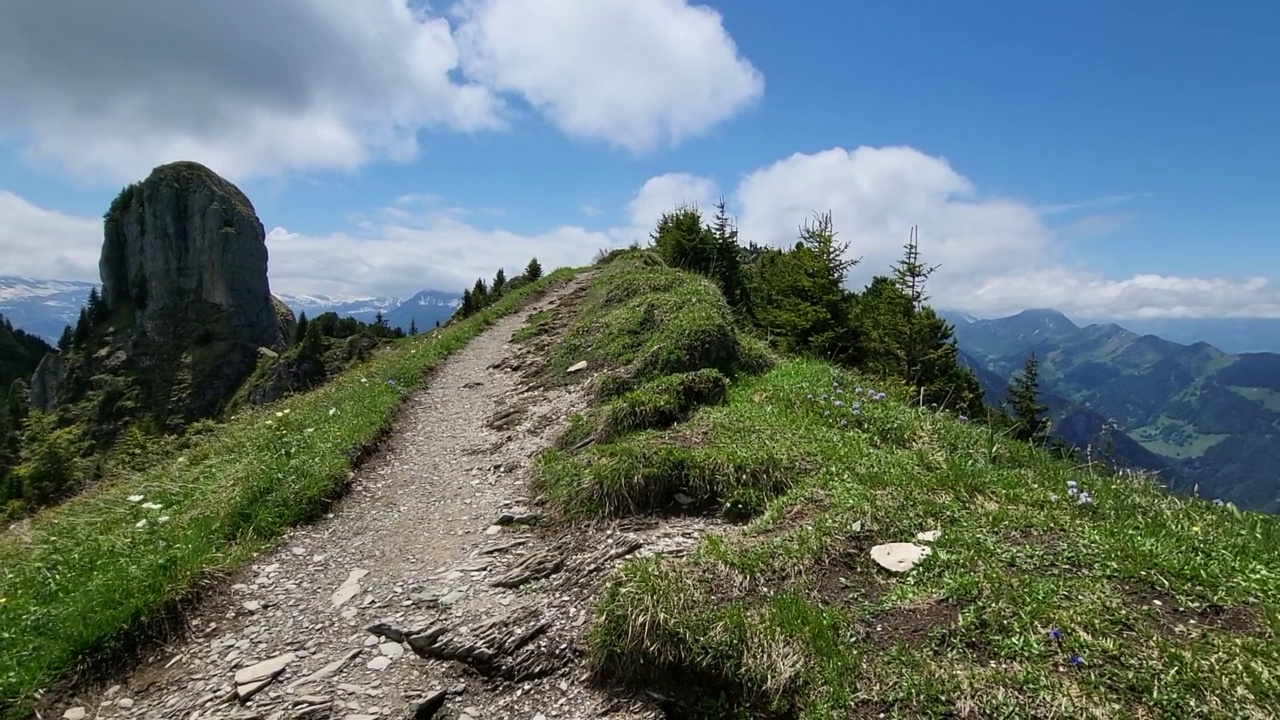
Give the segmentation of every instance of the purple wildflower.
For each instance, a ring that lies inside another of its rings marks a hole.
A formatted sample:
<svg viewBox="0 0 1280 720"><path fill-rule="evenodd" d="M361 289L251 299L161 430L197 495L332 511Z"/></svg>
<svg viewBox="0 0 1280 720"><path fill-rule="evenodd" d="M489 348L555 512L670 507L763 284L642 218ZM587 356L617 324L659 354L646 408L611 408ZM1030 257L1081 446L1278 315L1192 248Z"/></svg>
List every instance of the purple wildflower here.
<svg viewBox="0 0 1280 720"><path fill-rule="evenodd" d="M1060 630L1056 628L1049 629L1048 635L1051 640L1058 641L1062 640L1062 634Z"/></svg>

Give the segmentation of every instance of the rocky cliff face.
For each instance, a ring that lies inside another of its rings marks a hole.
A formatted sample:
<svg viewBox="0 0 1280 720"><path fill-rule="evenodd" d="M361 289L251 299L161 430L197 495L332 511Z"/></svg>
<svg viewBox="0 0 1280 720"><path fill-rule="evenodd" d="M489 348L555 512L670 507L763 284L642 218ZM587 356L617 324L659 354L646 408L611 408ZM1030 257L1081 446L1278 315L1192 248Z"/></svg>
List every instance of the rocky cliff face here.
<svg viewBox="0 0 1280 720"><path fill-rule="evenodd" d="M249 200L237 187L198 162L179 162L157 167L145 180L124 189L104 216L104 242L99 266L103 287L101 308L88 308L89 327L58 361L44 364L33 379L35 406L57 410L92 427L94 436L107 441L129 423L145 417L172 431L191 421L216 414L253 371L261 348L283 348L292 314L270 295L264 230Z"/></svg>
<svg viewBox="0 0 1280 720"><path fill-rule="evenodd" d="M264 229L247 197L234 185L196 162L178 162L156 168L146 180L125 189L110 207L104 222L105 239L99 267L105 300L109 306L134 305L140 322L152 335L164 331L173 311L200 304L212 305L227 312L235 339L261 346L278 346L282 340L267 281L268 257Z"/></svg>

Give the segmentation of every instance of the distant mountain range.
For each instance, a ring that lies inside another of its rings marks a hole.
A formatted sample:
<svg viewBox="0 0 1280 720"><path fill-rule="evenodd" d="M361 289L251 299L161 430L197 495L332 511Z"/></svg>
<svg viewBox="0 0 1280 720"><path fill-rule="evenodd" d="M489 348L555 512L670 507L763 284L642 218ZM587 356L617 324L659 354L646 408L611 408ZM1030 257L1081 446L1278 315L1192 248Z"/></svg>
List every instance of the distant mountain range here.
<svg viewBox="0 0 1280 720"><path fill-rule="evenodd" d="M1280 513L1280 353L1226 353L1204 341L1183 345L1148 334L1142 335L1111 323L1078 326L1060 312L1040 309L994 320L980 320L951 312L942 315L956 326L956 340L965 362L974 367L990 401L1000 401L1009 378L1020 370L1028 353L1034 351L1040 361L1041 388L1054 415L1056 433L1077 444L1098 444L1101 425L1112 420L1123 433L1115 433L1115 453L1130 465L1160 471L1169 487L1186 492L1198 484L1201 496L1224 498L1243 507Z"/></svg>
<svg viewBox="0 0 1280 720"><path fill-rule="evenodd" d="M100 287L96 283L25 278L13 276L0 276L0 315L8 319L13 326L55 343L66 325L73 325L92 288ZM442 323L450 317L460 302L460 293L424 290L408 298L349 296L276 294L296 313L305 312L310 318L329 311L370 323L380 311L389 325L407 331L412 320L421 331L434 327L437 321Z"/></svg>

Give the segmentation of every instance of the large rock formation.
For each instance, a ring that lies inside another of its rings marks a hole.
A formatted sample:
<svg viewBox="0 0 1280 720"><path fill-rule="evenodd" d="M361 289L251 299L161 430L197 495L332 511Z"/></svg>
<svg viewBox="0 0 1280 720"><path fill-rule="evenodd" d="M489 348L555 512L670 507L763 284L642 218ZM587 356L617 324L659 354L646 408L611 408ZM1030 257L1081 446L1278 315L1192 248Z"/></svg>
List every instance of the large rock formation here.
<svg viewBox="0 0 1280 720"><path fill-rule="evenodd" d="M104 243L99 266L103 286L102 303L87 310L88 327L76 331L77 340L58 361L45 363L33 379L35 406L58 410L90 426L99 440L109 440L128 423L147 417L164 429L175 430L190 421L216 414L254 369L261 348L283 348L292 313L269 294L265 232L248 198L237 187L198 162L178 162L158 167L143 181L123 189L104 217Z"/></svg>
<svg viewBox="0 0 1280 720"><path fill-rule="evenodd" d="M280 330L267 281L268 256L264 230L250 201L236 186L196 162L179 162L157 167L144 182L127 187L112 204L104 221L105 240L99 265L104 298L110 308L132 303L137 311L137 320L152 334L173 328L174 321L195 306L210 305L225 311L232 339L260 346L272 346L281 343Z"/></svg>

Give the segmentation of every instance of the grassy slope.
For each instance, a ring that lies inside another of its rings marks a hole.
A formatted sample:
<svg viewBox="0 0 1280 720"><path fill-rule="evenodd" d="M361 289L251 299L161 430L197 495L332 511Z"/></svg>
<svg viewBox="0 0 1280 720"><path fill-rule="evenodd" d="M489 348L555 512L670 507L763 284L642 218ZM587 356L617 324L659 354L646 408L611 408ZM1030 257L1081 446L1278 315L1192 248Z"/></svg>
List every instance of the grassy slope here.
<svg viewBox="0 0 1280 720"><path fill-rule="evenodd" d="M368 363L354 368L312 393L290 397L266 408L245 412L207 435L179 456L143 463L151 469L112 479L92 491L37 516L27 530L0 536L0 717L20 717L33 692L72 672L85 655L106 651L190 593L209 572L231 569L262 549L292 525L316 517L336 495L359 453L386 430L404 394L425 382L424 374L530 295L573 274L561 270L507 297L480 315L435 333L405 340Z"/></svg>
<svg viewBox="0 0 1280 720"><path fill-rule="evenodd" d="M577 422L562 446L541 456L535 483L569 517L622 515L671 510L676 490L696 497L699 507L740 514L764 508L738 538L711 535L689 558L633 560L611 579L596 610L589 652L594 669L605 682L669 688L712 716L884 717L1268 717L1280 703L1280 520L1163 494L1141 477L1095 475L994 435L987 428L909 407L904 394L870 395L883 384L809 360L787 359L760 375L739 374L723 388L687 403L674 426L669 415L630 413L649 420L603 433L618 406L648 408L688 397L651 381L648 395L613 397ZM678 336L699 336L687 323L674 335L669 323L611 323L598 320L610 310L602 300L624 286L648 295L631 306L685 306L698 281L640 282L648 271L629 261L599 276L574 340L580 347L671 346ZM908 574L894 575L872 563L867 550L877 543L912 540L919 531L942 529L931 557ZM1094 501L1082 506L1067 496L1068 481L1087 491ZM723 335L718 313L711 312L705 335Z"/></svg>

